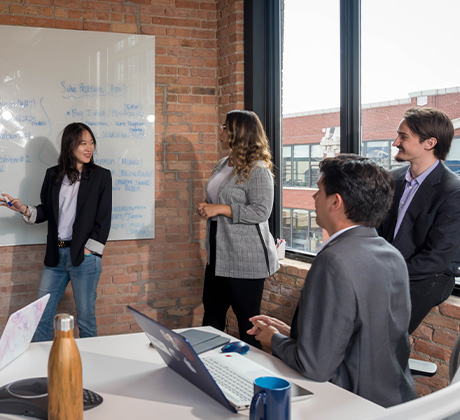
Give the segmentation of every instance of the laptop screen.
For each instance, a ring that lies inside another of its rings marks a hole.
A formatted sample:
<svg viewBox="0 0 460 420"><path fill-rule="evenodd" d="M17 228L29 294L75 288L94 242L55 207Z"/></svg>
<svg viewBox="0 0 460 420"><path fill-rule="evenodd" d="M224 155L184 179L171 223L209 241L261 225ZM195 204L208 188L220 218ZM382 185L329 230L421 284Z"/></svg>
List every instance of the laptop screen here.
<svg viewBox="0 0 460 420"><path fill-rule="evenodd" d="M235 408L232 406L214 380L187 339L155 321L128 305L128 308L131 312L139 325L146 334L162 358L169 367L217 401L233 412L236 412Z"/></svg>
<svg viewBox="0 0 460 420"><path fill-rule="evenodd" d="M47 294L21 309L11 314L6 325L0 340L0 369L8 364L26 351L31 342L36 329L46 307L50 294Z"/></svg>

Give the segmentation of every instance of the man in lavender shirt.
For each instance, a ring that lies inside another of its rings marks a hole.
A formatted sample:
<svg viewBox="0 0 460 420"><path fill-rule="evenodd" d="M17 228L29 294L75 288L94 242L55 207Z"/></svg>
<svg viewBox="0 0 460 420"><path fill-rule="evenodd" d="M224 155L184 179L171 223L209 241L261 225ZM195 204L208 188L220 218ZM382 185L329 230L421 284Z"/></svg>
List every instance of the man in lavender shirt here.
<svg viewBox="0 0 460 420"><path fill-rule="evenodd" d="M455 276L460 274L460 262L456 262L456 256L460 246L460 179L443 164L449 152L454 134L453 124L445 112L432 108L411 108L406 111L397 131L398 134L393 144L398 150L395 160L409 163L409 167L405 166L394 170L392 174L396 182L396 188L391 209L379 229L379 233L401 252L406 261L409 274L412 309L409 333L414 331L433 307L437 306L449 297L455 284Z"/></svg>

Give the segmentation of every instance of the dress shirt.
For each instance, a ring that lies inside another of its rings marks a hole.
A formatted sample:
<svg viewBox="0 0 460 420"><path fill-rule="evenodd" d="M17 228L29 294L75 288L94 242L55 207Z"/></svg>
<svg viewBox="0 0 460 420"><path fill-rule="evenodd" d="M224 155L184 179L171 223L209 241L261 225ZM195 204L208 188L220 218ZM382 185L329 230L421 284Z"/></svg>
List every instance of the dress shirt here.
<svg viewBox="0 0 460 420"><path fill-rule="evenodd" d="M58 229L58 239L67 241L72 239L72 234L73 226L76 215L76 209L77 199L80 183L80 178L75 183L71 184L67 176L65 174L59 194L59 206ZM33 224L36 222L37 214L37 208L32 205L28 205L30 216L23 215L24 221L29 224Z"/></svg>
<svg viewBox="0 0 460 420"><path fill-rule="evenodd" d="M58 240L72 240L72 235L73 227L76 215L77 198L80 185L80 175L78 180L72 184L66 174L63 179L59 195L59 206L58 229Z"/></svg>
<svg viewBox="0 0 460 420"><path fill-rule="evenodd" d="M321 250L325 247L334 239L346 231L359 226L360 225L355 225L348 227L339 231L335 233L331 236L322 244L321 245L318 250L317 253L321 252Z"/></svg>
<svg viewBox="0 0 460 420"><path fill-rule="evenodd" d="M410 171L410 166L406 173L406 180L405 189L400 200L398 211L398 216L393 238L395 238L403 220L406 213L414 197L420 186L423 182L428 176L436 167L439 163L439 160L438 160L420 175L413 180Z"/></svg>

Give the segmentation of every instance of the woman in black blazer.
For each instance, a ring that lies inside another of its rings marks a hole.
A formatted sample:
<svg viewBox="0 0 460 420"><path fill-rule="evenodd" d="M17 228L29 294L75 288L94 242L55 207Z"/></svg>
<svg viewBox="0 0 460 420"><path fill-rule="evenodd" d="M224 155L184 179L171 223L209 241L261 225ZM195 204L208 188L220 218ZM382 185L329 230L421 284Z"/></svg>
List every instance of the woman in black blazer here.
<svg viewBox="0 0 460 420"><path fill-rule="evenodd" d="M48 222L47 244L43 270L39 290L39 298L50 292L50 298L34 337L34 341L44 341L51 340L53 336L53 321L58 303L62 297L70 280L75 300L80 337L91 337L97 335L95 311L96 291L101 271L101 257L110 231L112 200L112 184L110 171L95 164L93 158L96 142L93 132L88 126L82 123L71 123L64 129L61 142L61 151L57 165L47 170L40 194L41 204L34 206L23 205L19 199L4 193L0 200L0 204L20 213L28 224Z"/></svg>

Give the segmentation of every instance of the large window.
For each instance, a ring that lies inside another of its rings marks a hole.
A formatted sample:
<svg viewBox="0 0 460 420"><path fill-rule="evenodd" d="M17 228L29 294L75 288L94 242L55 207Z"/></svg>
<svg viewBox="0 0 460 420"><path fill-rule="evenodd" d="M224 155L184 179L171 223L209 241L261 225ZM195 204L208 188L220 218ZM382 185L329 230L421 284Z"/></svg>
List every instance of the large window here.
<svg viewBox="0 0 460 420"><path fill-rule="evenodd" d="M443 63L446 57L455 56L456 22L460 9L458 0L441 0L434 5L429 0L387 0L382 10L382 2L351 0L325 0L321 2L307 2L303 0L284 0L283 67L283 109L282 170L283 199L280 205L283 210L283 234L290 250L315 253L314 247L308 246L307 226L296 227L287 221L299 212L298 216L314 213L313 189L319 174L312 166L324 157L346 152L358 153L371 158L390 170L405 164L394 161L396 149L392 147L398 125L405 110L413 106L432 106L442 109L453 119L460 118L460 75L456 61L460 61L457 56L443 72L433 71L433 63ZM446 164L455 172L460 173L460 139L455 139ZM413 22L420 31L430 30L423 42L414 42L414 25L408 23ZM306 187L302 197L289 189ZM357 127L340 127L345 122L359 122ZM341 62L340 49L343 56L351 56L350 61ZM317 147L314 159L312 153L313 147ZM397 29L388 32L388 26Z"/></svg>
<svg viewBox="0 0 460 420"><path fill-rule="evenodd" d="M245 106L256 111L263 121L273 149L276 177L275 205L272 214L273 235L287 240L288 248L299 255L314 254L315 250L311 243L315 226L313 194L318 175L317 164L324 157L343 152L359 153L371 157L390 169L400 165L392 159L396 151L391 146L404 111L412 106L433 106L444 110L454 122L456 128L460 128L460 75L456 50L456 29L460 8L459 0L440 0L434 3L430 0L388 0L384 2L368 0L325 0L318 2L299 0L245 0ZM446 163L455 172L460 172L460 140L458 131Z"/></svg>
<svg viewBox="0 0 460 420"><path fill-rule="evenodd" d="M311 2L303 0L284 0L282 95L283 126L282 135L282 174L283 196L282 203L283 211L282 234L289 250L304 253L315 254L323 239L322 229L317 226L313 198L319 177L319 163L332 148L338 149L340 140L338 127L340 123L338 111L340 104L340 3L336 0L324 0L320 2ZM304 189L296 192L285 190L291 188Z"/></svg>

